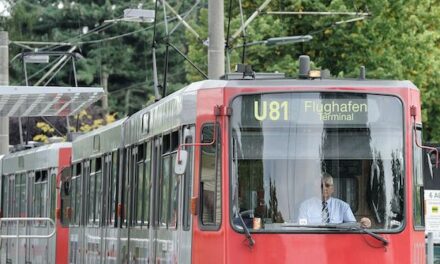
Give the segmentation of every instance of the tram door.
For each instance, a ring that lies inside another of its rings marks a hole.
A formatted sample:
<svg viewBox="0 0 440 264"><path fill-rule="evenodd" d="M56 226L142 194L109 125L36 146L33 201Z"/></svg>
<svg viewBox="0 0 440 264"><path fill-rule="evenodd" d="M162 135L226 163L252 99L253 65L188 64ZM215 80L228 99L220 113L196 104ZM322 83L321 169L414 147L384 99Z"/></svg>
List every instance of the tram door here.
<svg viewBox="0 0 440 264"><path fill-rule="evenodd" d="M110 231L110 220L111 210L110 208L112 203L110 194L112 193L111 178L112 177L111 173L112 155L108 154L103 157L104 163L102 171L103 171L103 180L102 182L103 186L102 193L102 197L104 197L102 202L103 206L102 215L102 228L100 228L100 234L102 249L100 259L102 264L104 259L106 264L106 256L109 256L108 252L109 252L110 245L108 244L109 240L108 238L111 237Z"/></svg>
<svg viewBox="0 0 440 264"><path fill-rule="evenodd" d="M27 178L27 189L26 193L27 209L26 216L29 217L35 217L34 211L35 190L35 172L30 172ZM27 263L31 262L31 248L32 247L29 246L25 247L25 263ZM26 226L26 235L30 235L31 230L31 226L27 225ZM32 245L32 242L30 238L26 238L26 245ZM31 225L35 225L35 223L31 222L28 223Z"/></svg>
<svg viewBox="0 0 440 264"><path fill-rule="evenodd" d="M130 155L129 162L129 171L128 175L129 191L126 196L127 198L127 233L127 248L128 260L134 259L135 253L133 249L137 245L131 245L135 243L131 239L131 233L133 230L136 219L132 219L134 214L133 211L135 210L134 206L136 197L134 195L137 184L135 180L135 176L137 173L137 168L136 164L138 153L138 148L134 146L131 150L131 154L129 150L127 155Z"/></svg>
<svg viewBox="0 0 440 264"><path fill-rule="evenodd" d="M26 199L26 179L27 173L15 174L15 197L14 201L15 213L15 217L26 217L27 208ZM12 242L16 247L13 248L14 250L18 249L19 253L25 251L26 240L20 238L17 245L16 241ZM17 256L15 254L13 259L15 263L23 263L26 256L26 252L22 255ZM23 224L18 226L18 231L20 235L25 234L26 230ZM12 229L15 234L17 231L17 227L13 228ZM11 252L12 255L16 251ZM17 257L19 259L14 258Z"/></svg>
<svg viewBox="0 0 440 264"><path fill-rule="evenodd" d="M132 183L132 179L131 175L133 174L132 160L133 160L131 148L125 148L123 172L121 179L122 194L121 197L124 205L121 219L120 240L118 254L118 263L129 263L129 239L130 215L131 211L130 209L131 201Z"/></svg>
<svg viewBox="0 0 440 264"><path fill-rule="evenodd" d="M26 192L28 191L26 188L26 173L17 174L8 176L7 197L7 202L8 204L6 212L6 217L26 217L27 210L26 197ZM4 247L5 247L6 263L22 263L26 261L28 256L25 250L26 240L22 239L19 240L18 245L16 239L6 239L0 242L6 243L6 247L2 244L2 252ZM3 234L12 235L16 235L18 232L20 235L24 235L26 231L23 224L17 227L16 223L8 223L3 226L2 225L1 230ZM19 254L19 259L17 262L17 246ZM6 194L2 194L3 196Z"/></svg>
<svg viewBox="0 0 440 264"><path fill-rule="evenodd" d="M2 196L5 197L3 202L5 206L4 211L4 217L15 217L14 213L15 187L15 176L4 176L2 184L6 184L3 188L7 194L3 193L2 192ZM2 252L4 252L4 257L1 257L2 263L11 263L15 253L12 249L12 242L9 238L2 241ZM4 224L1 227L2 234L11 235L14 230L14 225Z"/></svg>
<svg viewBox="0 0 440 264"><path fill-rule="evenodd" d="M191 256L192 234L192 218L190 204L191 199L193 190L192 188L194 167L193 168L194 162L194 147L187 147L188 155L187 166L181 182L181 195L179 200L181 205L180 208L181 223L179 229L178 235L179 233L179 263L191 263ZM183 139L184 143L192 143L195 136L195 129L193 125L192 127L183 129Z"/></svg>
<svg viewBox="0 0 440 264"><path fill-rule="evenodd" d="M48 172L47 180L45 190L45 197L46 204L43 199L40 208L44 210L46 217L50 218L55 221L56 199L56 177L59 170L55 168L51 168ZM55 263L56 249L56 235L45 241L46 245L46 248L48 263ZM46 234L51 232L51 226L47 222L46 230ZM56 226L52 227L56 229Z"/></svg>
<svg viewBox="0 0 440 264"><path fill-rule="evenodd" d="M154 140L154 143L152 157L152 184L153 188L152 189L150 215L150 236L150 263L155 263L159 255L159 251L158 230L160 227L159 211L160 191L159 193L161 166L161 157L162 139L163 138L159 137Z"/></svg>
<svg viewBox="0 0 440 264"><path fill-rule="evenodd" d="M82 198L81 204L80 221L78 231L78 240L79 256L77 259L77 263L80 264L86 263L87 242L86 235L86 228L88 220L88 210L89 210L88 206L90 206L90 201L88 201L88 195L83 191L88 189L88 180L90 177L90 162L91 161L87 160L83 162L81 170L81 188L80 192L82 193L81 200Z"/></svg>

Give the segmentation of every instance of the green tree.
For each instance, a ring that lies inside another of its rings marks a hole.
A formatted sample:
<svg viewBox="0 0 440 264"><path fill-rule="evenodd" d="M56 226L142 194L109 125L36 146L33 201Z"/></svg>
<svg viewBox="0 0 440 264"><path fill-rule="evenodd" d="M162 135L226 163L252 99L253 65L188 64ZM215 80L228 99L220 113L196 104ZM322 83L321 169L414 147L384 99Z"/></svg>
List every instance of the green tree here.
<svg viewBox="0 0 440 264"><path fill-rule="evenodd" d="M437 103L440 99L440 77L438 73L440 69L440 7L436 1L425 0L421 1L374 0L360 1L336 0L330 1L304 0L300 1L286 0L273 0L263 11L333 11L370 12L371 16L364 20L348 23L335 23L354 18L345 16L292 16L270 15L262 11L246 29L246 38L239 37L231 43L234 48L246 42L258 41L273 37L310 34L314 38L310 42L276 46L255 45L247 48L245 62L252 65L256 71L267 72L279 71L295 77L298 69L297 59L302 53L310 56L316 68L329 69L333 76L342 77L358 77L360 65L366 66L368 79L405 79L413 81L422 92L423 116L425 131L425 139L431 141L440 141L440 115ZM200 44L190 37L189 53L198 59L199 65L208 60ZM231 1L232 5L231 26L231 34L240 27L241 23L238 1ZM243 8L245 21L265 0L254 1L243 0ZM242 58L242 49L231 49L231 65L240 63ZM200 10L196 21L200 27L206 27L206 10ZM187 66L188 79L192 81L200 79L199 75ZM226 13L229 6L229 1L225 1Z"/></svg>
<svg viewBox="0 0 440 264"><path fill-rule="evenodd" d="M141 109L154 95L152 87L152 73L151 48L153 36L153 24L126 22L107 23L104 21L121 18L125 8L135 8L154 9L154 2L149 1L142 6L137 3L119 0L111 1L106 0L96 1L64 1L43 0L39 1L11 1L11 16L7 18L1 18L1 27L9 32L9 36L12 41L35 41L68 42L76 46L83 58L77 61L77 74L79 86L108 86L109 106L108 111L97 110L100 115L94 117L103 119L105 112L116 113L120 116L131 114ZM168 81L167 94L181 87L186 83L184 69L178 66L183 63L182 57L171 50L169 58L170 72L167 77ZM55 86L74 86L73 73L73 68L68 64L59 71L48 85ZM157 32L157 43L158 72L162 72L165 55L165 32L163 23L158 25ZM25 84L22 61L18 57L11 64L10 77L10 84ZM45 65L39 65L27 64L29 80L29 85L35 84L47 70L38 73ZM53 45L38 46L40 51L65 51L71 47ZM29 51L21 45L11 45L10 55L11 59L22 52ZM181 33L177 30L173 36L173 41L181 41ZM158 19L160 23L163 19L162 6L159 6ZM187 8L176 1L172 4L176 9ZM171 26L176 24L176 20L172 19L172 14L168 11ZM185 45L173 43L185 52ZM32 128L31 139L38 131ZM159 81L163 84L163 74L159 74ZM16 120L12 120L12 125L16 126ZM52 62L56 57L50 57Z"/></svg>
<svg viewBox="0 0 440 264"><path fill-rule="evenodd" d="M251 64L256 71L266 72L280 71L294 77L297 73L297 58L303 54L310 55L315 68L329 69L333 76L344 77L357 77L361 64L367 67L367 79L407 79L412 81L422 90L423 120L425 124L425 140L440 141L440 114L436 103L439 99L440 37L440 4L431 0L416 1L380 0L353 1L343 0L273 0L246 29L246 38L239 37L231 42L231 65L239 63L242 58L242 49L236 48L246 42L262 40L273 37L310 34L314 39L309 42L275 46L254 45L246 49L245 63ZM150 25L123 22L105 25L104 20L121 17L124 8L135 7L134 2L114 0L62 2L64 7L59 9L60 1L42 0L37 2L29 1L18 1L12 5L11 18L2 20L3 28L9 31L11 40L56 41L69 41L79 46L85 59L78 61L78 74L80 85L100 86L108 80L110 112L119 112L120 116L138 111L153 96L151 50L153 31ZM164 23L157 26L157 44L158 72L162 73L167 43L171 43L207 73L207 47L202 43L208 37L207 0L203 0L186 18L188 22L198 33L197 37L180 24L173 13L167 7L168 32L173 32L167 37ZM170 47L167 80L167 94L191 82L204 79L202 75ZM288 16L268 14L264 11L357 11L370 12L371 16L362 21L335 24L336 22L354 18L346 16ZM227 27L229 2L232 4L231 21L231 33L235 32L241 24L238 0L225 0L225 31ZM264 0L242 0L245 21L263 4ZM11 83L22 83L23 76L21 63L17 59L11 66ZM170 5L180 14L185 15L195 1L185 1L169 0ZM72 70L67 68L54 79L55 83L65 85L72 83ZM158 3L158 22L164 21L163 7ZM147 1L142 8L153 9L156 3ZM85 27L97 32L84 35L81 30ZM162 86L164 75L159 73L159 81ZM14 46L13 55L22 50ZM30 71L35 71L39 68L30 67ZM114 38L125 33L123 37Z"/></svg>

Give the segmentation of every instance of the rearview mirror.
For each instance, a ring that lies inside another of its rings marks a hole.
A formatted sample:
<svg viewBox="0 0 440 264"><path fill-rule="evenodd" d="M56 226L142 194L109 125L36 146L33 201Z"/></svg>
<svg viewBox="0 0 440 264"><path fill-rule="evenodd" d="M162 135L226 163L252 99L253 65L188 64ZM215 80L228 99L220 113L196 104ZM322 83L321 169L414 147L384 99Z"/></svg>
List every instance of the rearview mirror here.
<svg viewBox="0 0 440 264"><path fill-rule="evenodd" d="M436 151L431 151L428 153L429 157L429 158L431 165L436 165L438 161L437 160Z"/></svg>
<svg viewBox="0 0 440 264"><path fill-rule="evenodd" d="M175 174L180 175L184 174L186 168L188 156L188 152L185 150L179 150L178 154L176 158L174 166L174 170Z"/></svg>

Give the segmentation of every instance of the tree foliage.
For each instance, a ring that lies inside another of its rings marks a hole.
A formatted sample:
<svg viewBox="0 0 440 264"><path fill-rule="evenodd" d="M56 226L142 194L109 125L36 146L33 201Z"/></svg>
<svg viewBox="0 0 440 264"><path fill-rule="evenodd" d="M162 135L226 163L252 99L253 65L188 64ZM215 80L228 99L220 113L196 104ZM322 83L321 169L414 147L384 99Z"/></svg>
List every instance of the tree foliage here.
<svg viewBox="0 0 440 264"><path fill-rule="evenodd" d="M246 49L244 61L257 71L264 72L280 71L295 77L298 69L297 58L303 54L310 55L314 68L329 69L334 77L357 77L361 64L367 68L367 79L407 79L413 81L422 92L423 116L426 140L440 141L440 110L436 105L439 100L440 70L440 8L438 0L362 0L273 0L246 28L246 36L241 36L229 42L231 66L241 62L243 50L239 48L242 44L281 36L310 35L314 38L308 42L276 46L254 45ZM117 112L120 116L133 113L154 99L151 54L153 35L152 25L125 22L105 24L104 20L120 18L125 8L138 8L138 3L119 0L79 1L40 0L36 1L17 1L11 5L11 19L2 19L2 26L9 31L11 40L56 41L68 41L77 45L85 59L78 61L78 76L80 85L102 86L103 75L108 74L109 104L111 113ZM207 73L207 47L203 44L208 35L207 0L188 0L184 1L168 0L169 4L177 11L200 36L197 37L183 26L169 8L165 9L167 24L159 23L156 29L156 35L159 81L163 87L165 52L167 43L171 43ZM167 80L167 94L190 82L202 80L203 76L198 72L175 51L169 46L170 53ZM331 11L368 12L372 15L363 20L348 22L355 16L272 15L266 11ZM225 33L230 19L230 35L238 30L241 24L239 0L225 0ZM244 20L248 19L266 0L242 0ZM11 83L22 83L23 78L22 65L17 61L11 64ZM72 70L67 67L65 71L60 72L53 81L57 84L72 85ZM158 2L157 20L161 23L165 19L163 6ZM144 1L142 8L155 9L155 1ZM23 50L19 47L13 46L11 58ZM36 72L41 66L30 65L29 71ZM93 33L83 34L85 26ZM231 4L231 14L227 13ZM192 9L196 2L198 7ZM32 82L39 78L41 73ZM61 10L60 3L64 6Z"/></svg>
<svg viewBox="0 0 440 264"><path fill-rule="evenodd" d="M440 110L436 102L440 100L440 30L440 6L438 1L425 0L421 1L377 0L356 1L340 0L301 0L273 0L246 29L246 37L241 36L231 43L231 47L237 47L246 42L258 41L274 37L311 34L313 38L311 42L274 46L255 45L246 49L245 63L251 64L256 71L267 72L279 71L295 77L298 69L297 58L304 54L311 56L315 68L328 69L334 77L358 77L360 66L365 65L368 79L390 79L411 80L422 92L422 114L425 130L425 139L432 141L440 141ZM318 16L304 15L300 16L270 15L266 11L297 11L369 12L371 16L356 22L338 23L355 18L352 16ZM238 1L229 1L225 0L226 18L228 14L229 3L233 4L230 19L231 35L240 27L241 23ZM248 18L263 4L264 0L254 1L243 1L244 21ZM188 51L201 62L206 61L206 53L202 52L200 44L192 40ZM242 48L231 48L231 65L240 63L242 59ZM206 20L206 12L201 9L197 20L203 27ZM188 69L188 79L192 81L200 79L195 72Z"/></svg>
<svg viewBox="0 0 440 264"><path fill-rule="evenodd" d="M106 114L122 116L131 114L139 110L153 99L151 48L153 41L153 24L126 22L105 22L121 18L125 8L137 8L154 9L154 2L149 1L143 5L136 2L131 2L120 0L110 1L106 0L96 1L70 1L40 0L38 1L11 1L11 18L1 18L1 27L9 32L9 38L13 41L10 47L10 57L15 58L10 64L10 85L25 85L25 81L21 53L32 51L19 44L13 44L17 41L50 42L70 42L71 46L53 45L27 45L44 52L67 51L72 46L76 46L76 51L81 54L82 59L76 60L76 70L79 86L108 86L109 110L104 111L98 107L94 107L93 118L101 120L106 119ZM179 66L183 61L181 56L171 50L169 58L170 72L167 77L167 93L174 91L186 83L184 70ZM163 23L159 23L157 29L157 61L160 83L164 87L162 70L164 59L166 34ZM53 86L75 86L73 67L68 63L60 70L47 85ZM26 64L29 85L34 85L56 61L57 56L51 56L49 65L33 64ZM26 129L30 134L29 138L39 134L41 129L37 127ZM177 29L171 37L179 41L183 38ZM60 125L59 130L64 131L64 118L59 118L61 122L52 122ZM11 143L18 142L18 134L11 134ZM17 120L11 118L11 132L17 125ZM185 52L185 45L173 43ZM163 20L163 13L158 12L158 20ZM174 18L169 25L176 24ZM173 6L178 9L181 4ZM39 85L45 85L46 80ZM32 122L35 126L38 121Z"/></svg>

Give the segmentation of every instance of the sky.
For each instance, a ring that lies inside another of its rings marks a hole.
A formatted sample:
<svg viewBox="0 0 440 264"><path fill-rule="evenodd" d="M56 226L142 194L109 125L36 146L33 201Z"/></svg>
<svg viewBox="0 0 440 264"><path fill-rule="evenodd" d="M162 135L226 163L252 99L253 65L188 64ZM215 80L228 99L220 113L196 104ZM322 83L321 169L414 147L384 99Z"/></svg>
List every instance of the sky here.
<svg viewBox="0 0 440 264"><path fill-rule="evenodd" d="M7 5L6 1L0 0L0 16L10 16L9 12L6 10L7 6Z"/></svg>

